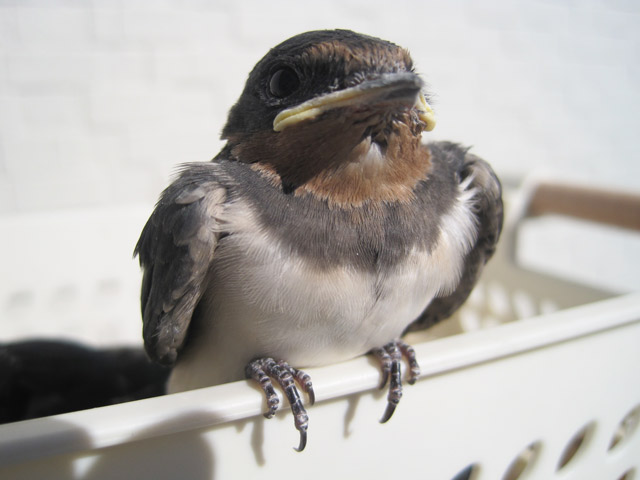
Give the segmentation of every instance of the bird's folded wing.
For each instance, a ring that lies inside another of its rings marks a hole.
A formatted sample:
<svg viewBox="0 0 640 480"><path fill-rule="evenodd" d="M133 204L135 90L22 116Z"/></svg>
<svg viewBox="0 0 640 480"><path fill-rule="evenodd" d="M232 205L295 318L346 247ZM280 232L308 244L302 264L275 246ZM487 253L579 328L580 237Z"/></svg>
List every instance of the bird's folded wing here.
<svg viewBox="0 0 640 480"><path fill-rule="evenodd" d="M153 213L144 228L133 255L139 255L140 263L144 270L141 297L143 324L143 334L146 351L153 360L166 365L174 364L179 350L184 343L193 312L206 286L206 278L220 234L219 215L226 197L225 189L216 181L215 164L186 165L177 180L164 191Z"/></svg>
<svg viewBox="0 0 640 480"><path fill-rule="evenodd" d="M466 256L462 273L459 283L453 292L435 298L416 321L407 330L418 330L426 328L449 317L465 302L479 278L484 266L494 253L502 229L503 219L503 208L501 184L489 164L480 158L470 153L464 148L450 142L439 142L430 145L433 155L446 156L448 161L458 165L458 176L460 183L471 180L468 189L474 190L473 208L478 226L478 230L475 243Z"/></svg>

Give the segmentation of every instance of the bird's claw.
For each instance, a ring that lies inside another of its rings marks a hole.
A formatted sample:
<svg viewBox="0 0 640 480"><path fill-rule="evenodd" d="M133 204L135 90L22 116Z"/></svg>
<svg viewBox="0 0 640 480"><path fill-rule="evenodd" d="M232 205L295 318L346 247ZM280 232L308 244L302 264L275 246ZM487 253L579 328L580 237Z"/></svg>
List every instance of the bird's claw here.
<svg viewBox="0 0 640 480"><path fill-rule="evenodd" d="M279 406L279 400L272 383L272 378L280 385L290 405L294 418L294 424L300 435L299 446L295 450L300 452L305 448L307 441L308 415L302 403L296 382L301 386L302 390L308 394L311 404L315 403L315 395L310 377L306 373L291 366L283 361L277 361L272 358L260 358L249 363L245 370L246 376L258 382L266 396L268 411L263 415L267 418L272 418Z"/></svg>
<svg viewBox="0 0 640 480"><path fill-rule="evenodd" d="M415 351L411 346L400 340L395 340L385 345L384 347L375 349L372 352L379 360L381 364L382 377L380 388L382 390L389 380L389 392L387 398L387 407L379 423L385 423L391 418L402 396L401 367L402 356L406 358L409 364L409 376L407 380L409 384L414 384L420 373L420 369L416 357Z"/></svg>
<svg viewBox="0 0 640 480"><path fill-rule="evenodd" d="M301 452L305 449L307 441L307 431L306 429L304 430L300 430L300 440L298 448L294 447L294 451Z"/></svg>

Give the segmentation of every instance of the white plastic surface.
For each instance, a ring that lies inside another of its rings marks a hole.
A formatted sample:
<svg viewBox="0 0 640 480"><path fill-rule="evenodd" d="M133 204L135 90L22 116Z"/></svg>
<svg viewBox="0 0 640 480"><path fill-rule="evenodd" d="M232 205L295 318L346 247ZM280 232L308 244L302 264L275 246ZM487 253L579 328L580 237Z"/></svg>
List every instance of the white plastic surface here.
<svg viewBox="0 0 640 480"><path fill-rule="evenodd" d="M11 341L29 337L64 337L95 345L141 344L141 326L139 300L141 274L137 259L133 260L133 251L141 230L149 215L151 206L135 206L86 209L5 216L0 216L0 263L2 270L0 277L0 329L1 341Z"/></svg>
<svg viewBox="0 0 640 480"><path fill-rule="evenodd" d="M640 468L640 436L637 431L609 453L607 449L622 418L640 403L640 384L636 379L640 362L640 294L633 294L498 327L423 343L415 343L424 376L413 386L408 386L398 409L389 424L377 424L385 405L384 395L375 389L379 379L375 364L367 357L309 372L316 386L318 403L310 408L309 444L303 454L292 451L298 439L288 412L268 421L259 415L264 407L261 394L250 382L240 382L175 395L2 426L0 430L0 478L22 479L43 478L272 478L289 469L311 478L349 478L370 473L375 478L394 473L448 480L469 464L478 464L475 479L500 479L510 463L526 446L538 441L541 447L524 478L551 479L617 479L631 467ZM587 424L594 428L569 464L556 474L559 457L572 436Z"/></svg>

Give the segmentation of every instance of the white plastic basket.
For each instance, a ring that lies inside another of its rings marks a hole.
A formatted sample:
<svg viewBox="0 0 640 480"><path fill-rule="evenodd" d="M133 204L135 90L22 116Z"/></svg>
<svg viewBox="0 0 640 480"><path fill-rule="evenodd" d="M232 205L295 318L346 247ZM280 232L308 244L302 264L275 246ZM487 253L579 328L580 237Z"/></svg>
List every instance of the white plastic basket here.
<svg viewBox="0 0 640 480"><path fill-rule="evenodd" d="M431 331L412 334L408 341L415 346L423 374L417 384L408 387L396 412L388 424L378 424L386 403L385 392L378 391L379 370L374 360L364 357L329 367L307 370L313 379L318 403L310 408L309 444L302 454L291 449L298 441L289 410L285 409L269 421L261 417L265 407L262 393L253 383L245 381L141 401L0 426L0 479L60 478L97 479L276 478L294 474L309 478L382 478L393 475L440 480L470 478L475 480L556 479L630 480L640 474L640 383L637 375L640 364L640 293L619 296L520 268L511 261L511 235L507 232L501 249L485 272L482 284L456 319ZM433 339L463 329L465 334Z"/></svg>

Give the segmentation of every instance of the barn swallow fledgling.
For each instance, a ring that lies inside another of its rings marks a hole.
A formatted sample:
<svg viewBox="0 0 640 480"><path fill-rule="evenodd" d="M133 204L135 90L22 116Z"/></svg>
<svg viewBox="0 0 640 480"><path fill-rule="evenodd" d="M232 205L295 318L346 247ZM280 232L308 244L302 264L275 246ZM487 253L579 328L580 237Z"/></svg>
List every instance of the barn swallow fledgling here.
<svg viewBox="0 0 640 480"><path fill-rule="evenodd" d="M489 165L460 146L446 142L422 144L421 133L434 127L435 120L407 51L389 42L344 30L307 32L293 37L270 50L251 72L239 100L231 109L221 136L227 143L212 162L185 164L176 179L163 193L135 248L144 271L142 286L143 335L148 356L162 364L175 365L167 387L170 393L229 382L249 377L259 382L267 397L269 418L279 406L271 381L280 383L292 408L302 450L306 443L307 417L296 384L314 400L311 380L299 368L335 363L371 352L381 359L384 381L390 383L387 409L381 421L388 420L401 397L400 368L403 355L410 363L409 383L420 374L413 350L399 339L409 329L425 328L450 315L464 302L494 250L502 225L501 185Z"/></svg>

